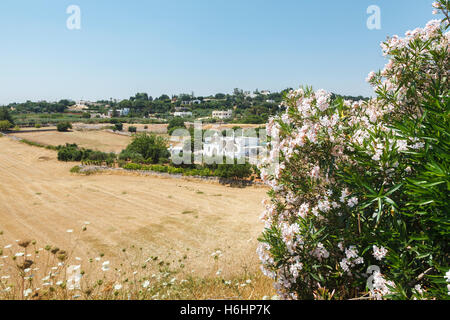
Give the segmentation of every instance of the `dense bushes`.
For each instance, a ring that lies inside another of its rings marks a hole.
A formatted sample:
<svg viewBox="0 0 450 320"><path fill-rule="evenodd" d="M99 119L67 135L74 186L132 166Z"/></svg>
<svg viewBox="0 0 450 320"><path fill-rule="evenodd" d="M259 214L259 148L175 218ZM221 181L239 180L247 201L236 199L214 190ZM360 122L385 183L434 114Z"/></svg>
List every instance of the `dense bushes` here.
<svg viewBox="0 0 450 320"><path fill-rule="evenodd" d="M184 174L184 169L180 168L170 167L172 166L156 165L145 165L133 163L128 163L123 166L124 169L129 170L134 170L151 171L163 173L176 174Z"/></svg>
<svg viewBox="0 0 450 320"><path fill-rule="evenodd" d="M81 161L82 157L82 153L81 151L76 144L66 144L66 145L60 148L58 152L58 160L61 161L67 161L65 162L72 161Z"/></svg>
<svg viewBox="0 0 450 320"><path fill-rule="evenodd" d="M0 120L0 131L5 131L9 130L12 126L12 123L10 121L6 120L2 120L1 122Z"/></svg>
<svg viewBox="0 0 450 320"><path fill-rule="evenodd" d="M184 119L180 117L176 117L169 121L169 122L167 130L168 130L168 134L170 135L177 129L186 129L185 124L185 119Z"/></svg>
<svg viewBox="0 0 450 320"><path fill-rule="evenodd" d="M277 292L285 298L298 299L346 299L367 295L379 299L449 299L449 252L450 218L448 214L450 183L449 147L450 143L448 70L450 70L448 40L448 1L440 0L439 5L446 17L443 21L433 20L424 28L408 32L405 39L394 37L383 44L383 50L391 59L382 72L369 74L368 81L376 88L377 98L369 101L354 102L334 99L322 89L316 92L306 88L290 92L285 101L286 112L268 123L268 133L274 138L269 159L261 167L261 176L271 187L262 218L266 224L258 250L265 274L275 279Z"/></svg>
<svg viewBox="0 0 450 320"><path fill-rule="evenodd" d="M146 163L146 161L141 154L131 151L123 150L119 155L119 160L124 161L130 161L133 163Z"/></svg>
<svg viewBox="0 0 450 320"><path fill-rule="evenodd" d="M14 122L9 112L7 107L0 107L0 121L9 121L11 124L12 127L14 124Z"/></svg>
<svg viewBox="0 0 450 320"><path fill-rule="evenodd" d="M227 179L231 178L236 179L238 178L243 179L250 177L253 173L252 167L249 163L239 164L237 159L234 159L234 164L219 164L214 172L214 175L223 178L227 178Z"/></svg>
<svg viewBox="0 0 450 320"><path fill-rule="evenodd" d="M109 165L113 165L116 160L116 153L106 153L98 151L94 151L89 149L80 148L75 144L67 144L64 146L60 146L58 152L58 160L67 162L72 161L81 161L86 164L91 164L100 165L104 164Z"/></svg>
<svg viewBox="0 0 450 320"><path fill-rule="evenodd" d="M147 165L132 163L126 163L122 167L127 170L134 170L151 171L163 173L176 174L181 174L185 176L217 177L230 179L231 178L235 179L238 178L246 178L252 174L252 170L250 165L219 165L217 169L212 169L205 166L199 166L190 168L186 168L176 167L164 165Z"/></svg>
<svg viewBox="0 0 450 320"><path fill-rule="evenodd" d="M131 160L135 162L156 164L159 163L163 163L167 162L170 155L169 151L167 149L167 141L162 137L151 134L142 133L135 136L132 141L125 150L123 150L119 157L122 160Z"/></svg>
<svg viewBox="0 0 450 320"><path fill-rule="evenodd" d="M129 132L132 133L136 133L137 131L137 127L133 126L129 126L128 129Z"/></svg>
<svg viewBox="0 0 450 320"><path fill-rule="evenodd" d="M122 131L123 129L123 124L121 123L115 123L114 126L114 131Z"/></svg>
<svg viewBox="0 0 450 320"><path fill-rule="evenodd" d="M61 122L57 124L57 131L62 132L66 132L70 129L72 129L72 124L69 122Z"/></svg>

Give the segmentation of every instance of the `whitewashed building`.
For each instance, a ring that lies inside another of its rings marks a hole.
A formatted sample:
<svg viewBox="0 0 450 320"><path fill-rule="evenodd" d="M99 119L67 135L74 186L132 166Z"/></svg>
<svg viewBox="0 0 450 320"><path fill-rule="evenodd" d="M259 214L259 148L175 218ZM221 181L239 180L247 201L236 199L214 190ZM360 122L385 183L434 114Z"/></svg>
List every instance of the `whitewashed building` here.
<svg viewBox="0 0 450 320"><path fill-rule="evenodd" d="M259 154L263 153L264 148L258 137L236 136L225 136L225 137L218 133L217 133L210 137L206 137L204 140L202 153L204 157L216 157L220 156L237 159L243 158L256 160Z"/></svg>
<svg viewBox="0 0 450 320"><path fill-rule="evenodd" d="M192 117L193 115L191 111L176 111L178 112L174 112L174 116L177 117Z"/></svg>
<svg viewBox="0 0 450 320"><path fill-rule="evenodd" d="M212 116L213 118L224 119L228 119L232 118L233 114L233 110L221 111L216 110L212 112Z"/></svg>

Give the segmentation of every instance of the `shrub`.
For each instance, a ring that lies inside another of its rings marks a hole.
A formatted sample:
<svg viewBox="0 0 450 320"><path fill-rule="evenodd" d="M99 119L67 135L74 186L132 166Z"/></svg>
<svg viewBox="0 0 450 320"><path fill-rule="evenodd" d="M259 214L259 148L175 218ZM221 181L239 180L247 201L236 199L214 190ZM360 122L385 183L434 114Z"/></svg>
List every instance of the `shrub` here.
<svg viewBox="0 0 450 320"><path fill-rule="evenodd" d="M182 118L176 117L169 121L169 122L167 130L168 130L168 134L170 135L174 132L173 131L180 128L185 129L185 120Z"/></svg>
<svg viewBox="0 0 450 320"><path fill-rule="evenodd" d="M77 165L77 166L72 167L70 171L72 173L80 173L81 168L79 168L81 167Z"/></svg>
<svg viewBox="0 0 450 320"><path fill-rule="evenodd" d="M76 144L66 144L66 145L62 147L59 149L57 157L59 161L63 161L67 162L72 161L81 161L82 159L83 154L82 154L81 150L79 150Z"/></svg>
<svg viewBox="0 0 450 320"><path fill-rule="evenodd" d="M12 123L10 121L6 120L2 120L1 122L0 120L0 131L5 131L9 130L12 126Z"/></svg>
<svg viewBox="0 0 450 320"><path fill-rule="evenodd" d="M145 160L141 154L134 152L125 150L121 152L119 156L119 160L127 161L131 161L134 163L144 163L145 161Z"/></svg>
<svg viewBox="0 0 450 320"><path fill-rule="evenodd" d="M276 280L276 289L283 298L300 299L348 299L367 294L376 299L448 299L449 263L448 259L450 224L448 212L449 168L448 158L450 141L448 83L449 58L448 53L448 1L441 0L438 5L447 17L441 21L432 21L424 28L408 33L404 39L394 37L383 44L384 53L392 58L382 72L369 74L368 81L376 88L377 98L369 101L354 102L335 99L322 90L315 92L308 88L289 92L284 102L285 113L270 120L267 133L280 140L272 140L270 157L260 166L261 176L271 187L262 217L266 224L258 251L266 275Z"/></svg>
<svg viewBox="0 0 450 320"><path fill-rule="evenodd" d="M123 168L127 170L142 170L142 166L140 164L132 163L128 163L124 165L123 164Z"/></svg>
<svg viewBox="0 0 450 320"><path fill-rule="evenodd" d="M69 122L61 122L57 124L57 131L62 132L66 132L70 129L72 129L72 124Z"/></svg>
<svg viewBox="0 0 450 320"><path fill-rule="evenodd" d="M123 129L123 124L121 123L115 123L114 127L114 131L122 131Z"/></svg>
<svg viewBox="0 0 450 320"><path fill-rule="evenodd" d="M78 148L76 145L71 145L67 144L66 146L60 148L58 152L58 160L61 161L67 161L65 162L72 161L81 161L82 157L82 153Z"/></svg>
<svg viewBox="0 0 450 320"><path fill-rule="evenodd" d="M133 140L121 154L119 159L126 160L131 160L133 155L135 156L140 155L146 162L150 163L155 164L159 163L161 159L167 159L170 154L167 148L167 142L164 138L151 134L141 133L143 134L137 134L133 139Z"/></svg>
<svg viewBox="0 0 450 320"><path fill-rule="evenodd" d="M67 162L72 161L81 161L86 164L101 165L105 163L110 166L114 164L117 157L115 153L106 153L98 151L94 151L89 149L80 148L75 144L67 144L64 146L60 146L58 149L58 160Z"/></svg>
<svg viewBox="0 0 450 320"><path fill-rule="evenodd" d="M131 127L128 127L128 131L131 133L136 133L137 132L137 128L133 126L129 126Z"/></svg>
<svg viewBox="0 0 450 320"><path fill-rule="evenodd" d="M218 177L225 178L240 179L244 179L250 177L252 173L252 169L251 165L247 163L243 164L238 164L237 159L234 159L235 163L233 164L219 164L217 169L215 170L214 175Z"/></svg>
<svg viewBox="0 0 450 320"><path fill-rule="evenodd" d="M11 124L12 127L14 124L14 122L9 112L7 107L0 107L0 121L9 121Z"/></svg>

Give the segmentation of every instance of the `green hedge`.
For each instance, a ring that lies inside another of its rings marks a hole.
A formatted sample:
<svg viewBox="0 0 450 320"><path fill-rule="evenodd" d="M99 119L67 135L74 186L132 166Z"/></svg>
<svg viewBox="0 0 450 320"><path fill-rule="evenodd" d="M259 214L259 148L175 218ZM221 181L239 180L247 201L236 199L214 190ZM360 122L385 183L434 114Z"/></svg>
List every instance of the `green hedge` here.
<svg viewBox="0 0 450 320"><path fill-rule="evenodd" d="M252 168L249 164L235 165L221 165L215 170L208 168L183 168L170 166L158 165L148 165L132 163L127 163L121 166L127 170L137 170L158 172L162 173L177 174L181 174L184 176L197 176L208 177L231 178L238 178L242 179L245 178L250 177L253 172Z"/></svg>

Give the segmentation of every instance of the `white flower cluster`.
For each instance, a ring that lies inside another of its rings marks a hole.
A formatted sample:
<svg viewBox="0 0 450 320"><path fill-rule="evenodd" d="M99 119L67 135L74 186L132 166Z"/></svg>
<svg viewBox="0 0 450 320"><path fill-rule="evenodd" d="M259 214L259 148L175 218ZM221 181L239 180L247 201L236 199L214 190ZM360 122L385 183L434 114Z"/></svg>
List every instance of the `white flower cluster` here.
<svg viewBox="0 0 450 320"><path fill-rule="evenodd" d="M359 265L364 263L364 259L358 255L358 251L356 247L357 246L350 246L349 248L345 249L345 257L340 261L340 265L343 271L347 273L349 275L351 275L351 268L357 265Z"/></svg>
<svg viewBox="0 0 450 320"><path fill-rule="evenodd" d="M385 296L392 293L391 292L390 288L394 288L395 284L391 281L386 280L383 276L379 271L375 271L373 275L373 285L371 291L371 293L375 299L380 300L382 300L384 296Z"/></svg>
<svg viewBox="0 0 450 320"><path fill-rule="evenodd" d="M373 255L376 260L381 261L386 255L388 251L384 247L380 247L380 248L375 245L373 245Z"/></svg>

